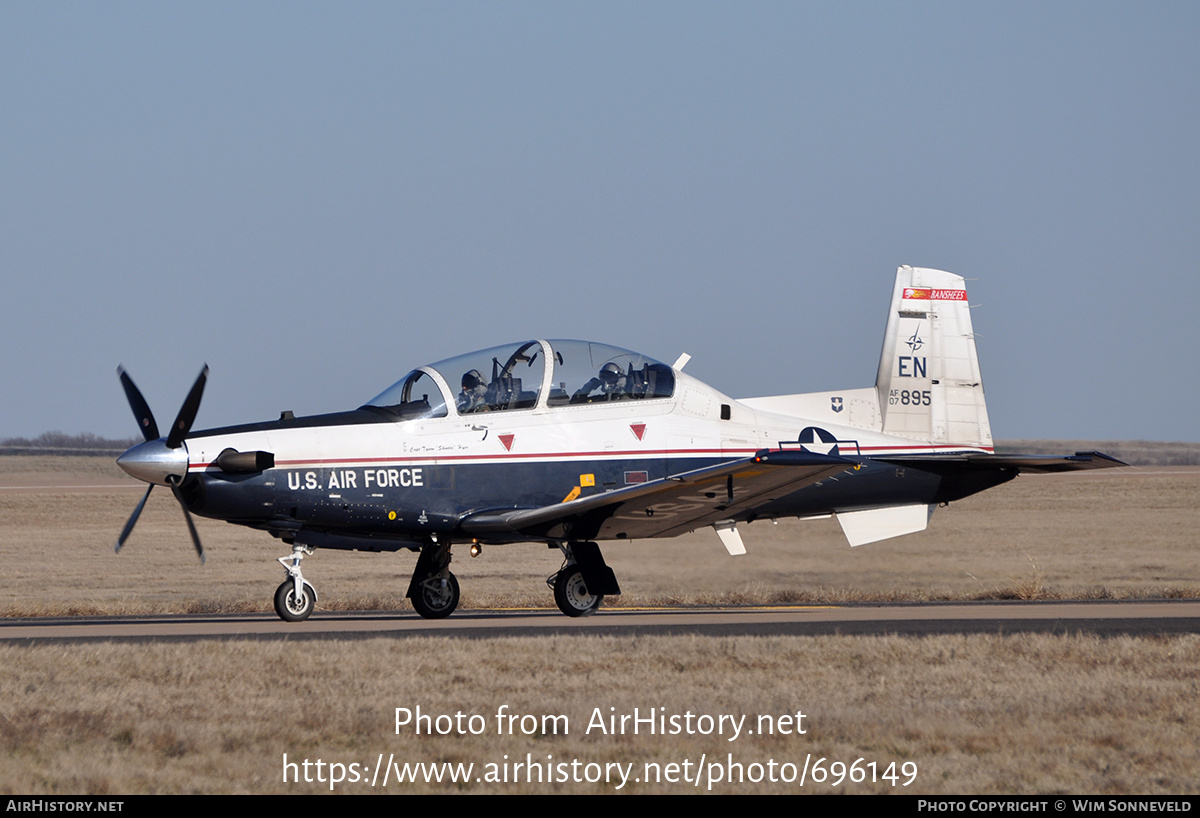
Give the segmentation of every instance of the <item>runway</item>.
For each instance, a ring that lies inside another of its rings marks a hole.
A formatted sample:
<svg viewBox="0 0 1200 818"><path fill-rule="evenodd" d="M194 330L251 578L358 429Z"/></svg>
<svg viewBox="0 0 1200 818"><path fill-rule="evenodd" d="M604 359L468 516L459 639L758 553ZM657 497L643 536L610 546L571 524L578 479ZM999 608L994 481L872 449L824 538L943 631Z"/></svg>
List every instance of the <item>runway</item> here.
<svg viewBox="0 0 1200 818"><path fill-rule="evenodd" d="M570 634L598 636L666 635L751 636L774 635L897 635L1058 633L1108 636L1200 633L1200 600L946 603L672 609L609 609L587 618L572 619L550 610L464 610L445 620L425 620L410 612L320 613L303 623L286 623L269 614L188 615L121 617L68 617L0 621L0 642L22 644L109 641L134 642L171 642L216 639L296 640L435 637L486 639Z"/></svg>

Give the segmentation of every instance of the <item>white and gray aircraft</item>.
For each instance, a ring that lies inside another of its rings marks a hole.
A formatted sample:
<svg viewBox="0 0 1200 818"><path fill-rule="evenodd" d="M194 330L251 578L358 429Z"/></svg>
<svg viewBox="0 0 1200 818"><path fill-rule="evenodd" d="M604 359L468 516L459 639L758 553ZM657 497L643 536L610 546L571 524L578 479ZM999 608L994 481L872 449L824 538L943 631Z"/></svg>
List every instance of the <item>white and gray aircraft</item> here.
<svg viewBox="0 0 1200 818"><path fill-rule="evenodd" d="M589 615L620 588L596 542L667 537L710 526L732 556L745 553L740 527L759 519L836 517L852 547L924 530L935 508L1013 479L1021 472L1052 472L1124 465L1098 452L1061 456L995 455L963 278L943 271L904 266L897 272L875 385L866 388L735 400L682 372L687 355L670 365L617 346L574 340L525 340L418 367L356 410L278 420L192 432L208 369L203 369L166 436L161 436L147 403L124 370L119 375L145 440L117 458L121 468L150 485L118 539L117 550L126 542L154 485L169 486L180 504L201 560L204 553L191 517L192 513L266 531L290 546L292 554L278 558L287 575L275 594L275 611L287 621L307 619L318 596L301 571L301 559L317 548L419 552L407 595L422 617L446 617L458 606L459 585L450 568L452 544L489 545L536 541L561 551L565 562L549 581L558 607L569 616Z"/></svg>

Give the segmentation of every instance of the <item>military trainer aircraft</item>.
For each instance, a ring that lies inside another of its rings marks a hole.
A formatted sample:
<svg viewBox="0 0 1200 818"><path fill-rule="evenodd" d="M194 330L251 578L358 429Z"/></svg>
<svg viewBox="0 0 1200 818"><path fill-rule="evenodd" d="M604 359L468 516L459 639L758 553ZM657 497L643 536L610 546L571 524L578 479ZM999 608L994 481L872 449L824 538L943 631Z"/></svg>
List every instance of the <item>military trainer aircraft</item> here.
<svg viewBox="0 0 1200 818"><path fill-rule="evenodd" d="M420 616L439 619L455 611L460 585L450 570L452 544L485 545L535 541L560 550L565 562L549 581L558 607L569 616L589 615L620 588L596 541L668 537L710 526L731 555L746 553L738 526L762 519L836 517L852 547L923 530L937 507L1005 482L1024 472L1050 472L1124 465L1096 451L1063 457L994 455L964 280L948 272L903 266L897 271L875 385L867 388L735 400L683 373L687 355L670 365L616 346L575 340L529 340L495 347L416 368L357 410L307 417L283 413L278 420L192 432L208 369L203 369L164 438L132 378L119 369L124 390L145 438L116 461L126 472L151 484L118 538L117 551L126 542L155 484L169 487L180 504L198 554L204 558L192 513L268 532L292 548L279 559L287 574L275 594L275 610L285 621L305 620L313 610L318 594L301 572L301 559L317 548L419 552L407 594Z"/></svg>

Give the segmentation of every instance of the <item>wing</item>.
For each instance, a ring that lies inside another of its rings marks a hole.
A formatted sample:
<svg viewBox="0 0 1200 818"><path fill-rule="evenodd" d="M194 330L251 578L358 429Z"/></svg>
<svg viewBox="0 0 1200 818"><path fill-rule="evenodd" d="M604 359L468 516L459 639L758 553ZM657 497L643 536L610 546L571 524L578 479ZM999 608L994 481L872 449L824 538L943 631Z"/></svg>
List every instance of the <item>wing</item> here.
<svg viewBox="0 0 1200 818"><path fill-rule="evenodd" d="M480 512L466 517L461 523L462 530L473 536L516 535L562 540L627 539L676 536L689 530L738 517L752 509L825 478L856 467L856 463L843 457L792 450L762 450L752 457L740 459L646 483L544 507Z"/></svg>

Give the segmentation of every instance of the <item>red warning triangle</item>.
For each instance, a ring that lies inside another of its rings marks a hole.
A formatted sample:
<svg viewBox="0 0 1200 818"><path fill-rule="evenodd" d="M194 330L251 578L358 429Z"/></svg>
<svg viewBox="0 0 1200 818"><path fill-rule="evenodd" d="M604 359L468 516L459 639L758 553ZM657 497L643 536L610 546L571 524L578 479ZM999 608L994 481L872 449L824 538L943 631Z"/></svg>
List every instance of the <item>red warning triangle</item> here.
<svg viewBox="0 0 1200 818"><path fill-rule="evenodd" d="M502 434L497 436L501 442L505 446L506 451L510 451L515 438L515 434Z"/></svg>
<svg viewBox="0 0 1200 818"><path fill-rule="evenodd" d="M640 442L642 439L647 424L642 423L636 423L634 424L630 424L630 429Z"/></svg>

